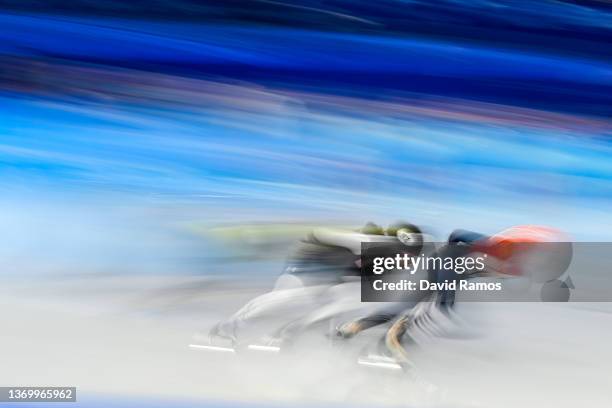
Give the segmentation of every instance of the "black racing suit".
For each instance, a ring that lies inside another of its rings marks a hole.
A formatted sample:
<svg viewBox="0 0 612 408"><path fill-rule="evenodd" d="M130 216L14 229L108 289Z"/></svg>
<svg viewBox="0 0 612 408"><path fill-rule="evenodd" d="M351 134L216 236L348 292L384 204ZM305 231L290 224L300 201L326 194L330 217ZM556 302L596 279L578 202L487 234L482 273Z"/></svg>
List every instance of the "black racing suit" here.
<svg viewBox="0 0 612 408"><path fill-rule="evenodd" d="M467 256L472 250L472 243L485 239L486 236L478 233L465 230L455 230L449 237L447 243L439 249L432 249L433 245L429 246L426 244L420 252L429 257L439 257L443 259L447 257L453 258ZM348 323L340 327L338 331L338 335L344 337L351 337L362 331L381 324L389 322L405 312L407 308L411 308L415 305L414 300L403 303L398 303L392 306L386 307L371 314ZM465 278L463 275L458 274L451 270L447 270L440 268L435 268L427 270L427 279L431 282L441 283L447 281L449 282ZM439 307L444 311L453 306L455 298L455 293L451 290L437 292L437 302ZM426 300L433 297L434 293L430 291L422 294L421 300Z"/></svg>
<svg viewBox="0 0 612 408"><path fill-rule="evenodd" d="M448 243L438 250L434 256L442 259L449 258L455 258L464 257L473 252L473 243L487 239L485 235L471 231L458 229L452 232L448 239ZM441 268L435 268L428 271L428 281L439 283L457 281L467 278L469 275L463 274L459 274L452 270ZM438 296L437 301L442 311L446 311L454 305L455 297L455 291L451 290L443 290L438 292Z"/></svg>
<svg viewBox="0 0 612 408"><path fill-rule="evenodd" d="M359 276L360 270L359 262L360 256L347 247L329 240L322 240L313 232L299 242L297 247L289 258L283 273L293 275L298 278L306 286L321 284L334 284L341 283L345 277L352 276Z"/></svg>

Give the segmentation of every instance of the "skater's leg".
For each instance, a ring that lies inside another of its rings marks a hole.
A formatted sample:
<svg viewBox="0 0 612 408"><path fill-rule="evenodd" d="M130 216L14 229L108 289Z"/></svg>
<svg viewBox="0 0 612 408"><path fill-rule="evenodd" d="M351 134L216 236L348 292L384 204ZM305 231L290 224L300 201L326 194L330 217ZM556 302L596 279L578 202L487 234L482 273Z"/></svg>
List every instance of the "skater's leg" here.
<svg viewBox="0 0 612 408"><path fill-rule="evenodd" d="M338 327L336 334L338 336L346 339L354 337L357 334L368 329L391 321L395 316L395 314L389 313L375 313L373 314L347 322Z"/></svg>
<svg viewBox="0 0 612 408"><path fill-rule="evenodd" d="M259 296L251 300L230 317L226 320L216 325L211 331L211 335L230 338L235 341L237 335L237 331L249 322L259 318L268 317L291 310L308 307L312 305L318 295L326 289L324 286L302 286L297 279L282 275L277 282L274 290Z"/></svg>

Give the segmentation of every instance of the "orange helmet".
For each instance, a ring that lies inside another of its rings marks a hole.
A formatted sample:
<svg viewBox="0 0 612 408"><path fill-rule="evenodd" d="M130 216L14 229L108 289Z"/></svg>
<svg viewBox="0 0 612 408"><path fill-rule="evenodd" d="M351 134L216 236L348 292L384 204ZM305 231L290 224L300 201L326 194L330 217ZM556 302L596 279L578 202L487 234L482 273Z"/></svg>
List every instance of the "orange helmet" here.
<svg viewBox="0 0 612 408"><path fill-rule="evenodd" d="M502 261L499 272L508 275L528 275L536 281L542 282L555 279L562 275L569 265L572 253L572 247L568 236L559 230L551 227L536 225L521 225L509 228L481 242L478 246L479 250Z"/></svg>

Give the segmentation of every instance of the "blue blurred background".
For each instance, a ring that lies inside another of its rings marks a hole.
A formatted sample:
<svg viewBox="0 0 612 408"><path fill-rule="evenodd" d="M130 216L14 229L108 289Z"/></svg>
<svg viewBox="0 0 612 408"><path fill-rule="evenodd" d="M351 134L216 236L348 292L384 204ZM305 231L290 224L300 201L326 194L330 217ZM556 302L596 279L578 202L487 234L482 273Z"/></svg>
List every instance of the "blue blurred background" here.
<svg viewBox="0 0 612 408"><path fill-rule="evenodd" d="M241 229L248 225L387 222L402 219L429 226L440 237L457 226L491 232L514 224L533 223L556 225L582 240L608 240L612 197L612 123L611 6L605 1L377 1L286 1L168 2L32 1L0 1L0 217L2 273L81 273L86 272L213 273L223 269L209 260L222 256L212 231L220 226ZM239 232L232 246L249 245Z"/></svg>
<svg viewBox="0 0 612 408"><path fill-rule="evenodd" d="M508 407L541 405L574 408L590 400L594 406L609 406L610 376L602 362L610 355L605 319L611 315L610 304L470 304L478 336L431 349L432 378L450 390L446 404L422 399L406 383L364 373L324 354L296 360L289 369L270 363L238 365L224 358L196 355L187 347L194 332L207 329L268 288L281 270L287 247L314 225L362 226L367 220L386 225L399 219L415 223L441 241L456 227L492 233L516 224L544 224L562 229L578 241L612 241L612 4L606 0L330 0L120 1L0 0L0 379L1 386L77 386L79 406L215 406L369 406ZM361 398L362 378L383 393ZM609 267L598 259L593 268L602 282Z"/></svg>

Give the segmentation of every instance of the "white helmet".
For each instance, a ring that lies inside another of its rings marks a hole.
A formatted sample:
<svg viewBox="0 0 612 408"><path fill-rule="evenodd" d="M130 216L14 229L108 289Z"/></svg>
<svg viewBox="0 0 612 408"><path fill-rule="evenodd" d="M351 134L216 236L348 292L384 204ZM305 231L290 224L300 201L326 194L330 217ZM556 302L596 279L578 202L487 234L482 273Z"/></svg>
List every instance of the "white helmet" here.
<svg viewBox="0 0 612 408"><path fill-rule="evenodd" d="M424 241L422 231L417 227L415 225L403 222L399 222L392 225L387 228L387 235L391 236L395 236L402 244L411 247L422 247Z"/></svg>

